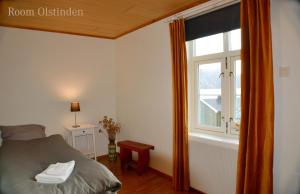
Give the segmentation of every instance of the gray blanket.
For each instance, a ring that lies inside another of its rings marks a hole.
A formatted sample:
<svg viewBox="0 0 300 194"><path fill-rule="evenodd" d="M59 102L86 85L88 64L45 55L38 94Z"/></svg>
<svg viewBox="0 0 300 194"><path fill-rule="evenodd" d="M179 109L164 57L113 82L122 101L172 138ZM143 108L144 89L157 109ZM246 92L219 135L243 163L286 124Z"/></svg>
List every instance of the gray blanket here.
<svg viewBox="0 0 300 194"><path fill-rule="evenodd" d="M54 135L49 137L26 141L21 141L5 140L0 150L0 193L3 194L93 194L104 194L115 193L120 189L121 185L117 178L103 165L93 160L87 158L78 151L69 146L60 135ZM41 172L51 164L58 162L67 162L71 160L75 160L75 167L69 178L63 184L45 184L37 183L34 178L36 174Z"/></svg>

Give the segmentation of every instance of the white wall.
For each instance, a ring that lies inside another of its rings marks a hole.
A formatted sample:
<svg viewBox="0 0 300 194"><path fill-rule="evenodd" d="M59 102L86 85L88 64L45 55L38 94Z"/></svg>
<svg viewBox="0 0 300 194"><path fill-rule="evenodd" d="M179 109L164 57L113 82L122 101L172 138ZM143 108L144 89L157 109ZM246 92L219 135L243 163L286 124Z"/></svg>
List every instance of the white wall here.
<svg viewBox="0 0 300 194"><path fill-rule="evenodd" d="M168 26L160 22L146 27L121 38L116 41L116 47L117 87L117 118L123 125L122 134L122 138L134 140L154 145L156 150L151 153L151 159L150 166L170 175L172 174L172 84L170 44Z"/></svg>
<svg viewBox="0 0 300 194"><path fill-rule="evenodd" d="M272 24L273 46L274 69L276 81L276 113L275 146L275 156L274 160L275 164L274 169L274 193L287 194L296 194L300 193L300 150L299 152L300 143L299 139L300 135L299 123L300 107L299 101L300 97L299 77L300 73L300 58L299 54L300 50L300 0L274 0L271 2L272 8ZM289 68L287 77L279 77L279 66L285 66Z"/></svg>
<svg viewBox="0 0 300 194"><path fill-rule="evenodd" d="M151 154L151 159L150 166L172 176L172 144L173 140L172 131L172 70L169 29L168 24L160 21L132 33L117 40L116 46L117 66L117 118L123 125L122 138L131 139L155 145L155 149ZM235 189L236 163L236 150L228 148L220 147L198 141L194 138L190 143L190 161L191 183L192 187L210 194L218 193L226 194L233 193Z"/></svg>
<svg viewBox="0 0 300 194"><path fill-rule="evenodd" d="M213 142L213 140L203 140L190 136L189 146L190 145L189 151L190 157L190 178L191 186L205 193L210 194L235 194L236 178L237 152L237 146L232 144L220 143Z"/></svg>
<svg viewBox="0 0 300 194"><path fill-rule="evenodd" d="M172 133L171 127L172 119L172 108L166 108L162 109L171 98L171 63L169 51L169 33L167 24L160 21L117 40L117 70L118 74L117 89L117 116L126 126L124 134L124 138L131 138L155 144L158 150L160 145L165 150L160 153L172 153L171 145ZM300 97L300 89L296 86L299 82L300 68L299 62L300 40L300 0L271 0L271 10L273 45L274 73L276 96L275 100L276 106L274 165L274 193L287 194L293 194L300 193L300 161L299 142L300 132L297 120L300 113L299 101ZM190 145L191 183L193 187L208 193L234 193L235 188L236 160L237 154L235 150L212 146L191 140ZM154 157L151 166L169 174L171 173L171 167L165 170L163 162L171 166L171 154L163 161L159 162L159 158ZM157 123L147 119L164 114L167 119L159 119L158 121L168 127L163 131L156 130ZM288 77L279 77L279 66L289 66ZM168 142L167 146L161 145L160 141ZM159 71L165 72L165 75L155 73ZM211 177L218 177L217 181Z"/></svg>
<svg viewBox="0 0 300 194"><path fill-rule="evenodd" d="M74 123L74 114L69 111L70 101L78 99L81 103L81 111L78 119L80 123L96 123L99 118L106 114L115 116L115 98L116 94L115 89L114 42L110 40L106 40L86 37L18 29L10 28L0 27L0 118L0 125L35 123L40 123L47 127L47 134L61 133L64 125ZM97 154L101 155L107 152L106 139L97 133Z"/></svg>

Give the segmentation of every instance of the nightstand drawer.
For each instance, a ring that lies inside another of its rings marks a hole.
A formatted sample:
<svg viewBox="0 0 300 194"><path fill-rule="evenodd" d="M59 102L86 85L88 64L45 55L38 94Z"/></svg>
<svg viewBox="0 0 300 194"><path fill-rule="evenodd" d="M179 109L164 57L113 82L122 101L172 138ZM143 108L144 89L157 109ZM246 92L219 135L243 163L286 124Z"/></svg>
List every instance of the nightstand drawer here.
<svg viewBox="0 0 300 194"><path fill-rule="evenodd" d="M75 136L89 135L93 135L93 130L95 129L78 129L80 130L76 130L72 131L72 135Z"/></svg>

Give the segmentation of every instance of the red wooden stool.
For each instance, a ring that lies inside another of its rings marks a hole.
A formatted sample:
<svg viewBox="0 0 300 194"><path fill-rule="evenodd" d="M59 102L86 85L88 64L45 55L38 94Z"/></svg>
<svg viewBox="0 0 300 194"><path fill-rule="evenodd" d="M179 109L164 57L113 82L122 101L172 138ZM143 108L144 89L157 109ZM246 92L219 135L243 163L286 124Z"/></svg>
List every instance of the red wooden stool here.
<svg viewBox="0 0 300 194"><path fill-rule="evenodd" d="M150 156L149 151L150 149L154 150L154 146L140 143L131 141L121 141L116 144L120 147L120 152L121 168L123 169L128 165L133 162L132 157L132 151L136 151L138 154L138 159L136 169L139 175L146 171L149 165Z"/></svg>

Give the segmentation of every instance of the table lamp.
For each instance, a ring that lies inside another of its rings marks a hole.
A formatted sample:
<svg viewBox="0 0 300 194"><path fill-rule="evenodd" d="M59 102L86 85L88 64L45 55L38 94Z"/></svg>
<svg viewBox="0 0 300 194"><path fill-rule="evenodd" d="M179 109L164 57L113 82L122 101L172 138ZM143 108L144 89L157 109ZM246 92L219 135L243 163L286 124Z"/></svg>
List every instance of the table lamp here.
<svg viewBox="0 0 300 194"><path fill-rule="evenodd" d="M78 102L71 102L71 112L75 112L75 123L72 127L76 128L81 126L77 124L77 117L76 119L77 115L77 112L81 111L80 110L80 103Z"/></svg>

